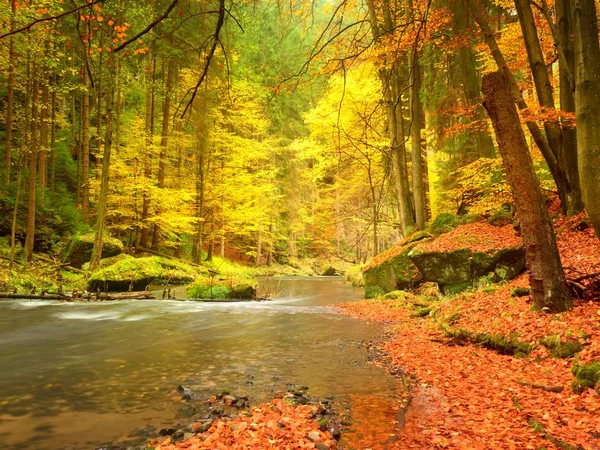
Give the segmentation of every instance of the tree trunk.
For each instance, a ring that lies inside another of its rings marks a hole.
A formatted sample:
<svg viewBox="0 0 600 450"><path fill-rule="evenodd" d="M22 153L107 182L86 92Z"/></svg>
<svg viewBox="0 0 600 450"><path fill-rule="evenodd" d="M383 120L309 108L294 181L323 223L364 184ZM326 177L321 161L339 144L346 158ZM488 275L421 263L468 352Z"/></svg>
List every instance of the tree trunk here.
<svg viewBox="0 0 600 450"><path fill-rule="evenodd" d="M550 109L555 109L552 84L538 35L535 21L529 0L514 0L526 46L529 61L540 106ZM545 132L549 146L556 157L562 174L567 183L556 185L561 190L560 195L562 202L563 212L576 213L581 206L580 191L579 186L573 184L578 179L567 179L568 171L566 167L561 167L561 130L557 122L550 120L544 122Z"/></svg>
<svg viewBox="0 0 600 450"><path fill-rule="evenodd" d="M50 174L50 179L49 186L51 191L55 192L56 172L55 168L56 158L56 109L57 105L56 103L57 97L56 93L57 81L57 77L55 73L53 80L54 89L52 90L50 106L51 107L50 130L50 145L49 152L50 160L49 164Z"/></svg>
<svg viewBox="0 0 600 450"><path fill-rule="evenodd" d="M487 16L481 7L480 0L467 0L474 17L482 32L486 43L498 67L507 77L513 98L519 109L523 110L528 108L514 77L509 68L496 40L495 35L490 26ZM526 120L526 124L531 134L534 141L541 152L548 166L563 201L565 201L566 193L570 192L568 181L558 162L558 158L545 138L535 120Z"/></svg>
<svg viewBox="0 0 600 450"><path fill-rule="evenodd" d="M49 135L48 130L48 122L50 97L49 86L49 69L47 65L43 65L42 84L41 90L42 92L40 118L40 137L38 153L38 185L40 188L40 199L43 203L44 197L44 191L47 186L47 175L48 169L47 165L48 145L48 139ZM45 50L48 51L49 47L48 42L45 46Z"/></svg>
<svg viewBox="0 0 600 450"><path fill-rule="evenodd" d="M6 128L6 140L4 152L4 166L5 174L4 185L8 186L10 179L12 144L13 119L14 99L14 87L15 83L14 78L15 69L14 65L15 59L15 53L14 40L13 36L10 36L9 41L8 69L7 92ZM10 32L15 29L15 21L14 17L16 10L15 0L10 0L11 6Z"/></svg>
<svg viewBox="0 0 600 450"><path fill-rule="evenodd" d="M102 167L100 191L98 200L96 226L94 243L90 267L93 272L99 268L102 255L106 210L109 184L110 166L112 138L112 122L113 92L109 88L106 105L106 113L105 134L102 161Z"/></svg>
<svg viewBox="0 0 600 450"><path fill-rule="evenodd" d="M478 122L485 122L486 118L484 109L481 105L481 98L480 79L477 69L477 65L473 48L470 43L466 43L457 49L457 56L456 63L459 65L456 67L466 102L470 106L476 106L476 110L474 120ZM476 148L475 156L486 158L495 158L495 151L492 137L487 130L478 129L472 131ZM468 6L466 0L461 0L453 12L453 23L455 32L469 34L469 28L468 17L470 16Z"/></svg>
<svg viewBox="0 0 600 450"><path fill-rule="evenodd" d="M572 36L573 28L570 0L556 0L557 29L557 36L559 48L563 55L563 63L559 65L560 97L560 107L562 111L575 114L575 103L573 78L574 68L574 52ZM559 164L566 172L566 176L574 191L572 201L568 202L566 212L569 217L583 210L583 203L578 168L577 145L577 133L573 124L567 121L563 125L561 131L561 145L559 151Z"/></svg>
<svg viewBox="0 0 600 450"><path fill-rule="evenodd" d="M9 270L12 270L14 263L15 259L16 245L16 234L17 224L18 210L20 202L21 191L22 171L22 158L19 158L17 170L17 188L16 192L14 205L13 210L13 214L11 226L11 250L10 257Z"/></svg>
<svg viewBox="0 0 600 450"><path fill-rule="evenodd" d="M38 155L38 122L39 118L38 114L39 108L38 102L39 92L38 67L37 62L34 61L32 75L31 116L31 136L30 141L28 193L28 208L26 234L25 249L25 258L27 262L31 261L33 255L35 234L36 206L36 174Z"/></svg>
<svg viewBox="0 0 600 450"><path fill-rule="evenodd" d="M90 220L89 187L90 145L90 88L87 70L84 68L83 77L83 87L84 85L82 112L82 131L81 154L81 203L83 219L86 224L89 224Z"/></svg>
<svg viewBox="0 0 600 450"><path fill-rule="evenodd" d="M154 84L156 64L149 51L146 69L146 89L145 112L145 120L146 144L147 150L144 159L144 175L146 184L150 184L152 175L153 133L154 135L154 92L155 94ZM148 187L146 186L143 193L142 208L142 214L141 218L142 226L140 237L140 246L148 247L150 228L147 222L150 210L150 196Z"/></svg>
<svg viewBox="0 0 600 450"><path fill-rule="evenodd" d="M256 255L255 264L257 266L259 266L261 261L262 255L262 246L263 238L262 225L260 225L258 233L257 246L257 251Z"/></svg>
<svg viewBox="0 0 600 450"><path fill-rule="evenodd" d="M573 0L575 72L576 89L575 94L576 103L578 155L578 164L584 203L586 207L598 238L600 238L600 196L598 190L600 183L600 49L598 37L598 27L596 7L594 0Z"/></svg>
<svg viewBox="0 0 600 450"><path fill-rule="evenodd" d="M410 129L411 139L411 151L413 192L416 226L419 231L425 229L426 215L425 188L424 181L421 131L423 127L421 102L419 97L420 93L420 80L421 74L420 65L416 55L410 53L409 59L410 77L410 103L411 125Z"/></svg>
<svg viewBox="0 0 600 450"><path fill-rule="evenodd" d="M545 201L534 170L532 161L511 91L510 82L506 74L498 71L484 76L483 83L484 105L492 121L506 173L515 200L524 242L534 305L540 310L551 312L567 311L572 305L559 255L551 222L546 210Z"/></svg>

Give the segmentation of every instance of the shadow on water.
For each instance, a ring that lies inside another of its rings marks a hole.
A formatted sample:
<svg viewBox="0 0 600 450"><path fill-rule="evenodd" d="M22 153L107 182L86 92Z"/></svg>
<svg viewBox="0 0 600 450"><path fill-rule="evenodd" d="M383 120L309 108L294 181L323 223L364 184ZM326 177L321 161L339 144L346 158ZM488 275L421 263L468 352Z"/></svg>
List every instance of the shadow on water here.
<svg viewBox="0 0 600 450"><path fill-rule="evenodd" d="M176 385L183 384L191 388L199 399L205 398L224 387L239 395L247 395L255 402L271 399L273 392L285 391L288 383L309 386L311 395L322 397L331 396L351 404L353 398L378 396L393 402L395 381L380 369L366 362L366 351L360 343L377 337L378 327L337 314L330 305L360 298L363 294L337 278L263 279L261 288L279 294L272 301L259 303L206 304L194 302L146 301L77 304L20 300L0 301L0 449L32 449L93 448L103 443L123 438L136 428L151 424L157 427L173 423L178 405L174 399Z"/></svg>

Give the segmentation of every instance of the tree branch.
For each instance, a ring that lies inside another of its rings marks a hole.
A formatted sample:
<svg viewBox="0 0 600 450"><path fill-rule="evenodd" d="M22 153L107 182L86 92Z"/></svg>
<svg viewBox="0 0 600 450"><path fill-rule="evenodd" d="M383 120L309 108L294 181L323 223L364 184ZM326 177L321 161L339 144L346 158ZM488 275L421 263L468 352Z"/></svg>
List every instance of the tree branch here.
<svg viewBox="0 0 600 450"><path fill-rule="evenodd" d="M118 52L123 49L127 46L152 30L156 26L168 17L171 12L175 7L178 4L179 0L173 0L162 15L158 17L143 30L114 49L113 48L113 52Z"/></svg>
<svg viewBox="0 0 600 450"><path fill-rule="evenodd" d="M91 7L96 4L105 2L103 0L95 0L83 5L81 5L57 15L39 18L34 20L27 25L0 35L0 40L1 40L12 35L20 33L28 30L37 24L43 22L45 22L59 19L79 11L83 9Z"/></svg>

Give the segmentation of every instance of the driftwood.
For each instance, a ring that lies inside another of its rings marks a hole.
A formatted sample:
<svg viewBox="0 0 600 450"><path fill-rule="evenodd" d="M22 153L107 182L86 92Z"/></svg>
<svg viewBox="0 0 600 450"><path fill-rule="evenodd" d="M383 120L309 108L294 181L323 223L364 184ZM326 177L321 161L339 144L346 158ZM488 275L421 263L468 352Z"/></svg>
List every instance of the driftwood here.
<svg viewBox="0 0 600 450"><path fill-rule="evenodd" d="M29 299L58 300L68 300L72 298L65 295L55 294L39 295L35 294L17 293L0 293L0 299Z"/></svg>
<svg viewBox="0 0 600 450"><path fill-rule="evenodd" d="M262 302L271 300L267 298L245 299L178 299L174 298L170 300L183 301L191 301L209 303L229 303L250 302Z"/></svg>
<svg viewBox="0 0 600 450"><path fill-rule="evenodd" d="M155 297L152 293L145 291L140 291L136 292L112 293L108 294L86 293L75 293L74 295L54 294L38 294L16 293L0 293L0 299L21 299L32 300L36 299L41 300L58 300L67 301L92 300L107 301L145 299L154 299Z"/></svg>

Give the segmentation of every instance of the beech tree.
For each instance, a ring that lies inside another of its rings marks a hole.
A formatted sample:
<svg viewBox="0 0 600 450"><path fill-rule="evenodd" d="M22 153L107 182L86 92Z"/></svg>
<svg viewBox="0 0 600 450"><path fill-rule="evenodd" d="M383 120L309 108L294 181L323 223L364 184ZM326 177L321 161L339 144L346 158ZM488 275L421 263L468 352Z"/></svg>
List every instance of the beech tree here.
<svg viewBox="0 0 600 450"><path fill-rule="evenodd" d="M533 302L538 309L550 312L558 312L568 310L572 304L560 258L551 221L546 210L545 201L535 174L532 161L511 90L510 80L505 73L499 71L485 75L483 81L484 105L492 121L503 162L516 205L524 242Z"/></svg>

